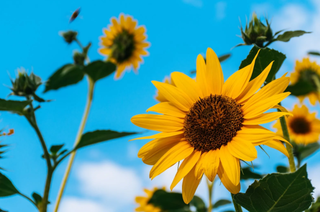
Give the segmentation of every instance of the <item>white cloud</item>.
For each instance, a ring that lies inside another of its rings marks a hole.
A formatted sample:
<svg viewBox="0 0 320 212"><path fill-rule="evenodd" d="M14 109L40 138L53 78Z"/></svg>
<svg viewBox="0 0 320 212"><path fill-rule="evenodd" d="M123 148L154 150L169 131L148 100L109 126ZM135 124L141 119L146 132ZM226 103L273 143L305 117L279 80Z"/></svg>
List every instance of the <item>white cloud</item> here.
<svg viewBox="0 0 320 212"><path fill-rule="evenodd" d="M227 3L225 2L217 2L215 7L216 11L216 18L219 20L221 20L225 18L226 16L226 9Z"/></svg>
<svg viewBox="0 0 320 212"><path fill-rule="evenodd" d="M310 179L313 186L314 187L315 187L313 195L315 199L316 198L319 196L320 196L320 180L319 175L320 165L315 165L317 166L312 166L308 167L308 178Z"/></svg>
<svg viewBox="0 0 320 212"><path fill-rule="evenodd" d="M203 6L203 4L202 0L183 0L184 3L189 4L195 7L199 7L199 8Z"/></svg>
<svg viewBox="0 0 320 212"><path fill-rule="evenodd" d="M60 207L59 212L86 212L90 211L99 212L110 212L112 211L108 210L101 204L90 200L77 198L71 197L66 197L65 199L64 197Z"/></svg>

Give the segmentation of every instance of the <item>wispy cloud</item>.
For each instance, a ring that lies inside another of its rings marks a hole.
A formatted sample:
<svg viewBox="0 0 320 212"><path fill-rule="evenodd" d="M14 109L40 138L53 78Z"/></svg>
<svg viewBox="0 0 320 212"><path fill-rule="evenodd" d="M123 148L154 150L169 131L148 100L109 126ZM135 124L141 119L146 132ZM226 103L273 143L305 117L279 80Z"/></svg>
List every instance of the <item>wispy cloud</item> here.
<svg viewBox="0 0 320 212"><path fill-rule="evenodd" d="M203 5L203 4L202 0L183 0L184 3L192 5L192 6L201 8Z"/></svg>
<svg viewBox="0 0 320 212"><path fill-rule="evenodd" d="M216 14L216 18L219 20L221 20L225 18L226 16L226 11L227 3L222 1L221 2L217 2L215 6Z"/></svg>

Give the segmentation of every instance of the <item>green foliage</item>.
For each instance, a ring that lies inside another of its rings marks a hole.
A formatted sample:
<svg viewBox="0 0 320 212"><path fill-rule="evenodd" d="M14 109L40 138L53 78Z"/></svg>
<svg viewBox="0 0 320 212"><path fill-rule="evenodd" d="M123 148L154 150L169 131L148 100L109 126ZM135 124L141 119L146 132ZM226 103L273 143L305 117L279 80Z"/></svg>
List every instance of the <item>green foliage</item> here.
<svg viewBox="0 0 320 212"><path fill-rule="evenodd" d="M248 211L253 212L300 212L306 209L311 205L312 199L311 193L314 189L312 186L310 181L307 177L306 165L305 165L293 173L282 174L278 173L269 174L260 180L255 182L247 189L246 193L239 193L234 196L235 202L248 210Z"/></svg>
<svg viewBox="0 0 320 212"><path fill-rule="evenodd" d="M288 168L288 167L282 165L278 165L276 168L277 172L282 173L287 173L289 171Z"/></svg>
<svg viewBox="0 0 320 212"><path fill-rule="evenodd" d="M230 200L222 199L217 201L216 201L214 205L213 204L213 208L217 208L221 206L228 205L226 204L231 204L231 201Z"/></svg>
<svg viewBox="0 0 320 212"><path fill-rule="evenodd" d="M206 212L207 210L206 206L204 202L200 197L196 196L194 196L190 203L190 205L193 205L197 210L197 212Z"/></svg>
<svg viewBox="0 0 320 212"><path fill-rule="evenodd" d="M89 64L84 68L84 72L89 75L91 79L95 82L110 75L111 74L116 70L116 65L111 62L106 62L99 60L98 60Z"/></svg>
<svg viewBox="0 0 320 212"><path fill-rule="evenodd" d="M53 75L51 75L45 85L45 88L44 92L46 92L52 90L57 90L63 87L64 87L75 84L82 80L84 76L84 72L81 67L76 65L71 64L67 64L57 70Z"/></svg>
<svg viewBox="0 0 320 212"><path fill-rule="evenodd" d="M320 148L320 144L316 142L315 143L307 144L308 145L297 144L293 143L293 151L294 155L297 159L299 163L306 158L314 153Z"/></svg>
<svg viewBox="0 0 320 212"><path fill-rule="evenodd" d="M97 131L89 132L83 134L79 142L74 149L74 150L90 145L118 138L130 135L137 134L134 132L120 132L109 130L95 130Z"/></svg>
<svg viewBox="0 0 320 212"><path fill-rule="evenodd" d="M18 101L8 100L0 99L0 111L7 111L21 115L23 115L25 109L27 105L29 105L31 101Z"/></svg>
<svg viewBox="0 0 320 212"><path fill-rule="evenodd" d="M32 195L32 196L37 207L40 206L42 202L42 198L38 193L34 192Z"/></svg>
<svg viewBox="0 0 320 212"><path fill-rule="evenodd" d="M246 168L242 168L241 175L240 174L241 180L254 179L258 179L262 178L262 175L259 174L252 171L251 172L251 168L249 167L244 167Z"/></svg>
<svg viewBox="0 0 320 212"><path fill-rule="evenodd" d="M272 81L276 74L279 70L283 62L286 58L286 56L280 52L277 51L272 49L266 48L265 49L261 49L255 63L253 72L251 78L251 80L258 76L273 60L274 62L267 78L266 81L268 83ZM258 47L254 46L249 53L246 59L241 62L239 69L243 68L251 63L256 55L259 49Z"/></svg>
<svg viewBox="0 0 320 212"><path fill-rule="evenodd" d="M274 39L277 41L287 42L291 40L290 39L294 37L298 37L311 32L307 32L302 30L298 30L294 31L287 31L280 35L279 34L277 38Z"/></svg>
<svg viewBox="0 0 320 212"><path fill-rule="evenodd" d="M291 95L296 96L306 95L316 90L312 84L310 82L302 80L299 80L298 82L292 85L292 84L287 87L286 92L291 92Z"/></svg>
<svg viewBox="0 0 320 212"><path fill-rule="evenodd" d="M310 51L309 50L308 54L316 56L320 56L320 52Z"/></svg>
<svg viewBox="0 0 320 212"><path fill-rule="evenodd" d="M62 155L68 151L65 149L61 151L60 151L64 145L65 144L60 144L62 145L54 145L50 147L50 156L55 162L58 158L58 157Z"/></svg>
<svg viewBox="0 0 320 212"><path fill-rule="evenodd" d="M6 176L1 173L0 174L0 197L4 197L9 196L16 194L20 194L19 192L12 183Z"/></svg>
<svg viewBox="0 0 320 212"><path fill-rule="evenodd" d="M309 209L304 212L319 212L320 210L320 197L318 197L316 201L316 202L313 203Z"/></svg>

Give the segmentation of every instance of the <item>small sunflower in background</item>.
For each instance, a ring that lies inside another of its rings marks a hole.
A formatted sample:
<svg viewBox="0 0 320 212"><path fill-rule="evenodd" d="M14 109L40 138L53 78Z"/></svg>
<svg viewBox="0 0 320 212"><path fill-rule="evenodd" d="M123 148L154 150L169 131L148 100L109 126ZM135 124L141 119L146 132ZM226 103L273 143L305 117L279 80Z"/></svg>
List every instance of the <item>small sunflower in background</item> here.
<svg viewBox="0 0 320 212"><path fill-rule="evenodd" d="M136 126L161 132L157 134L136 139L153 139L141 148L138 155L146 164L153 166L150 172L150 178L153 179L178 162L183 161L180 165L171 185L171 191L183 178L182 187L182 193L183 199L186 204L190 203L204 174L212 183L217 173L224 186L233 194L240 192L240 160L247 161L252 161L257 158L257 152L254 146L265 145L280 151L288 157L288 153L281 141L287 142L285 138L259 125L273 121L282 116L290 114L286 112L272 112L266 113L269 109L273 108L291 93L285 91L289 83L289 77L283 76L260 89L264 83L272 67L272 63L267 66L260 75L250 81L257 54L252 63L236 72L224 82L223 73L217 56L212 49L208 48L205 62L203 56L198 55L196 66L196 80L180 72L175 72L170 75L174 85L153 81L160 94L164 96L167 101L161 102L147 110L159 113L159 115L153 114L144 114L133 116L131 120Z"/></svg>
<svg viewBox="0 0 320 212"><path fill-rule="evenodd" d="M157 90L156 94L154 98L158 101L161 102L165 102L168 100ZM174 82L172 81L171 77L167 77L167 75L164 80L164 84L165 83L175 86Z"/></svg>
<svg viewBox="0 0 320 212"><path fill-rule="evenodd" d="M115 78L118 79L122 76L125 70L132 67L137 74L137 70L139 67L139 63L143 62L142 56L147 56L148 52L144 49L151 45L146 41L147 36L145 34L146 30L144 26L137 26L137 21L130 16L121 14L118 21L115 17L111 18L111 23L108 28L103 30L105 35L100 37L102 46L99 50L99 53L103 55L108 56L108 60L109 60L117 65L117 68Z"/></svg>
<svg viewBox="0 0 320 212"><path fill-rule="evenodd" d="M155 187L153 190L144 189L144 191L146 194L146 196L138 196L135 198L135 202L140 205L134 210L137 212L161 212L161 209L149 203L149 202L153 195L155 191L156 191L160 188ZM162 188L163 190L166 188Z"/></svg>
<svg viewBox="0 0 320 212"><path fill-rule="evenodd" d="M304 104L300 107L296 104L291 112L293 116L286 117L287 124L290 136L293 141L297 144L301 144L306 145L312 143L318 142L320 134L320 120L316 118L316 112L310 113L308 109ZM273 127L276 128L278 133L282 135L282 131L280 121L277 121L274 125Z"/></svg>
<svg viewBox="0 0 320 212"><path fill-rule="evenodd" d="M291 84L295 84L300 81L304 81L309 82L313 85L315 91L312 92L306 95L297 96L301 103L305 98L309 98L310 103L314 106L318 100L319 103L320 99L320 92L316 90L320 89L319 85L320 79L320 66L315 62L311 62L309 58L303 58L302 61L298 61L297 59L296 63L295 68L293 73L291 73L290 78Z"/></svg>

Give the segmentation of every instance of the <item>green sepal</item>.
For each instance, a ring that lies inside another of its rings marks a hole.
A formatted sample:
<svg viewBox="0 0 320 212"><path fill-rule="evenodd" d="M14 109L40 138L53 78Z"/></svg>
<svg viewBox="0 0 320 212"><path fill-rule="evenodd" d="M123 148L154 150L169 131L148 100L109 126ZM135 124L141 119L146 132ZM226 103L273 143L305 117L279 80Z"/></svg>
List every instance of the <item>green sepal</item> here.
<svg viewBox="0 0 320 212"><path fill-rule="evenodd" d="M45 88L44 93L49 91L52 90L57 90L63 87L64 87L75 84L79 82L83 79L84 75L84 72L82 67L77 65L71 64L66 64L60 68L52 75L49 78L45 85Z"/></svg>
<svg viewBox="0 0 320 212"><path fill-rule="evenodd" d="M254 65L254 69L251 78L251 80L260 75L265 68L273 61L275 61L274 62L270 71L269 74L266 79L266 83L268 83L272 81L276 74L279 70L283 62L286 58L286 56L280 52L277 51L272 49L266 48L260 50L259 54L256 59L256 61ZM246 59L241 62L239 69L243 68L248 65L250 65L257 53L260 47L254 46L249 53Z"/></svg>
<svg viewBox="0 0 320 212"><path fill-rule="evenodd" d="M89 132L83 134L79 142L75 147L74 150L76 150L83 147L95 144L106 141L122 137L130 135L136 134L136 132L120 132L109 130L95 130L97 131Z"/></svg>
<svg viewBox="0 0 320 212"><path fill-rule="evenodd" d="M115 72L116 68L116 65L110 61L106 62L99 60L93 62L88 64L84 69L84 72L95 82L108 76L114 72Z"/></svg>
<svg viewBox="0 0 320 212"><path fill-rule="evenodd" d="M307 176L306 164L293 173L285 173L287 174L277 173L269 174L260 180L253 183L249 187L245 193L239 193L234 196L235 202L248 210L248 211L253 212L259 212L263 211L274 212L282 212L286 211L295 212L300 212L307 209L311 205L312 201L312 193L314 189L310 181Z"/></svg>

